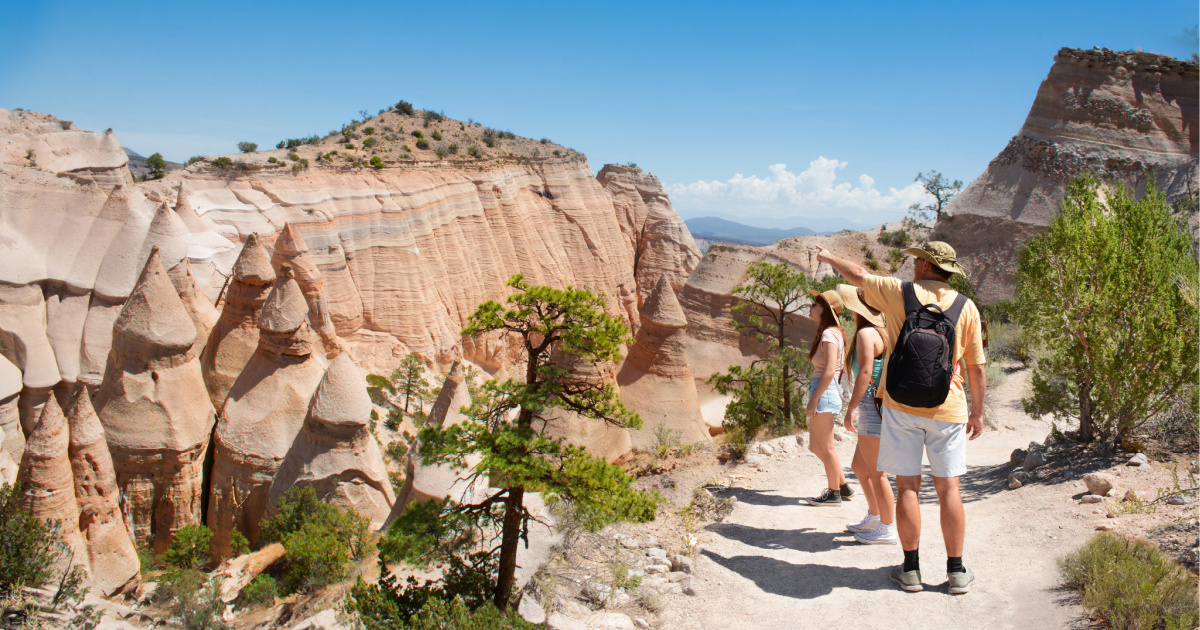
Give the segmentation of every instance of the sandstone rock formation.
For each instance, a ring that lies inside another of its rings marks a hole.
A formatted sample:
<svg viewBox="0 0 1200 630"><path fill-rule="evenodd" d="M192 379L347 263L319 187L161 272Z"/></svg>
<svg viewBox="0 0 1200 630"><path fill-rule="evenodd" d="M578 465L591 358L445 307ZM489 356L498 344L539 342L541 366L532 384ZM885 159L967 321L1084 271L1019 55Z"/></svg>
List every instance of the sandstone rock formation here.
<svg viewBox="0 0 1200 630"><path fill-rule="evenodd" d="M67 417L70 429L69 453L74 479L74 490L79 509L78 529L86 542L93 586L106 596L136 588L140 581L140 561L121 509L116 474L100 420L95 411L85 388L80 387Z"/></svg>
<svg viewBox="0 0 1200 630"><path fill-rule="evenodd" d="M617 379L623 402L640 414L644 424L642 429L630 431L634 447L652 447L661 432L668 432L684 444L710 440L707 428L701 415L694 376L688 362L686 326L688 322L667 276L663 274L642 307L640 315L642 324Z"/></svg>
<svg viewBox="0 0 1200 630"><path fill-rule="evenodd" d="M173 533L185 525L200 523L203 495L203 466L216 417L206 390L194 347L197 330L154 248L133 291L113 325L112 348L105 374L94 401L113 459L119 485L130 505L136 538L164 548Z"/></svg>
<svg viewBox="0 0 1200 630"><path fill-rule="evenodd" d="M262 308L259 320L259 342L257 348L229 391L215 435L215 453L211 479L207 518L214 535L210 545L217 556L228 556L232 529L237 527L253 545L257 541L260 522L266 512L270 484L303 427L312 396L325 372L314 355L313 337L306 321L308 309L301 289L285 267L284 274L277 278Z"/></svg>
<svg viewBox="0 0 1200 630"><path fill-rule="evenodd" d="M62 571L69 565L86 569L88 565L87 548L79 529L79 508L76 500L71 461L69 457L69 431L66 419L55 398L51 396L44 405L38 421L28 440L20 465L18 477L22 485L22 506L35 518L61 522L60 534L71 550L70 556L61 559L56 569Z"/></svg>
<svg viewBox="0 0 1200 630"><path fill-rule="evenodd" d="M225 290L220 317L212 329L210 338L201 359L204 377L214 408L221 410L231 387L259 345L258 319L277 276L268 256L255 233L251 233L231 270L231 277Z"/></svg>
<svg viewBox="0 0 1200 630"><path fill-rule="evenodd" d="M677 297L687 319L688 353L690 367L697 378L704 379L732 364L746 365L756 357L764 355L766 348L758 341L734 328L732 308L741 300L733 295L734 289L747 280L746 267L755 262L781 263L790 265L810 275L819 271L814 261L810 261L807 246L800 244L813 236L789 239L767 247L714 244L705 255ZM806 347L815 332L815 324L805 316L790 318L786 332L790 340L798 346ZM829 248L828 236L818 241ZM844 248L830 248L840 253Z"/></svg>
<svg viewBox="0 0 1200 630"><path fill-rule="evenodd" d="M420 503L428 500L449 498L460 503L471 502L478 499L480 493L486 490L486 479L471 484L466 480L471 474L469 470L457 470L447 465L425 465L417 452L418 447L414 446L409 453L405 476L405 483L397 500L393 516L401 514L408 505L415 502ZM430 411L427 423L431 426L447 427L457 425L466 419L459 409L470 405L471 401L461 364L456 361L448 374ZM469 467L479 463L479 457L468 457Z"/></svg>
<svg viewBox="0 0 1200 630"><path fill-rule="evenodd" d="M345 508L351 508L369 519L376 528L383 524L396 501L378 443L368 428L372 406L366 387L365 376L353 362L348 354L343 353L332 362L318 386L302 430L292 444L270 487L267 500L273 507L290 487L310 484L323 501Z"/></svg>
<svg viewBox="0 0 1200 630"><path fill-rule="evenodd" d="M24 433L21 426L18 408L18 397L23 387L21 371L4 356L0 354L0 450L4 451L12 461L18 461L23 454L25 442Z"/></svg>
<svg viewBox="0 0 1200 630"><path fill-rule="evenodd" d="M661 276L666 276L674 290L679 291L701 259L701 253L684 221L674 209L663 187L657 178L634 166L606 164L595 177L610 195L623 232L634 250L634 273L639 289L639 306L650 294Z"/></svg>
<svg viewBox="0 0 1200 630"><path fill-rule="evenodd" d="M503 285L512 274L523 273L532 284L587 286L607 295L608 310L636 326L638 300L633 247L608 195L583 161L560 160L531 163L497 161L478 167L339 172L314 170L298 175L257 171L234 177L196 172L186 173L186 202L197 214L239 234L259 233L264 238L291 223L294 231L302 231L309 256L319 269L331 321L358 359L373 370L391 369L410 350L442 366L462 357L493 372L513 364L516 356L508 342L499 339L463 340L460 333L467 316L486 299L503 300L509 289Z"/></svg>
<svg viewBox="0 0 1200 630"><path fill-rule="evenodd" d="M1171 198L1197 189L1200 130L1197 126L1200 77L1197 64L1151 53L1063 48L1039 89L1024 125L982 174L950 202L948 217L939 222L930 238L951 242L971 273L981 300L987 303L1011 298L1018 255L1029 236L1040 233L1058 211L1069 179L1090 170L1105 180L1121 182L1139 191L1152 176Z"/></svg>
<svg viewBox="0 0 1200 630"><path fill-rule="evenodd" d="M276 271L280 270L283 264L290 264L295 274L294 277L304 293L309 307L309 319L314 329L320 336L327 353L336 354L339 342L336 329L332 321L321 275L316 265L308 254L309 248L302 235L292 224L287 223L274 242L271 262Z"/></svg>

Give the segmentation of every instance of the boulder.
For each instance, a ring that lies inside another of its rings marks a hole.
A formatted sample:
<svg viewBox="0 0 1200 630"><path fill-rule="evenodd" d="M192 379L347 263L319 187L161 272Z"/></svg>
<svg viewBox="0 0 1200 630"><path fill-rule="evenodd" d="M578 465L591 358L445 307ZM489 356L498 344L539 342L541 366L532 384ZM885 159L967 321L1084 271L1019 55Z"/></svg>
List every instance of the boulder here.
<svg viewBox="0 0 1200 630"><path fill-rule="evenodd" d="M268 495L269 514L289 487L311 484L322 501L347 509L353 509L379 527L384 523L395 502L395 496L378 443L368 428L372 406L366 387L365 377L347 354L342 353L332 362L318 386L302 430L293 443L271 485Z"/></svg>
<svg viewBox="0 0 1200 630"><path fill-rule="evenodd" d="M1016 466L1023 465L1028 453L1026 450L1018 448L1012 451L1009 462L1012 465Z"/></svg>
<svg viewBox="0 0 1200 630"><path fill-rule="evenodd" d="M232 528L238 528L253 545L257 542L260 522L266 514L271 483L305 423L313 395L325 373L313 352L313 337L306 322L307 304L297 282L288 276L286 270L278 277L260 312L258 346L230 390L214 437L215 449L207 525L213 530L212 549L217 556L228 557Z"/></svg>
<svg viewBox="0 0 1200 630"><path fill-rule="evenodd" d="M635 626L632 619L625 614L613 612L604 612L593 615L588 618L586 627L590 630L635 630Z"/></svg>
<svg viewBox="0 0 1200 630"><path fill-rule="evenodd" d="M1115 479L1110 473L1096 472L1083 475L1083 480L1090 494L1102 496L1107 496L1113 489L1115 485Z"/></svg>
<svg viewBox="0 0 1200 630"><path fill-rule="evenodd" d="M1148 464L1149 460L1147 456L1143 453L1137 453L1127 461L1127 466L1140 466Z"/></svg>
<svg viewBox="0 0 1200 630"><path fill-rule="evenodd" d="M1028 482L1031 476L1028 472L1022 471L1018 471L1009 475L1007 481L1009 489L1016 489L1021 487Z"/></svg>
<svg viewBox="0 0 1200 630"><path fill-rule="evenodd" d="M1023 470L1027 471L1031 471L1041 467L1047 464L1048 460L1044 452L1031 450L1028 453L1022 466Z"/></svg>
<svg viewBox="0 0 1200 630"><path fill-rule="evenodd" d="M1084 504L1088 504L1099 503L1103 501L1103 496L1096 494L1085 494L1080 501Z"/></svg>
<svg viewBox="0 0 1200 630"><path fill-rule="evenodd" d="M117 479L112 459L101 422L93 407L86 388L78 386L74 402L67 415L69 427L69 454L73 473L76 499L79 506L79 531L86 541L93 585L106 597L136 589L140 583L140 561L120 505Z"/></svg>
<svg viewBox="0 0 1200 630"><path fill-rule="evenodd" d="M200 523L204 488L204 464L216 419L194 349L197 329L161 262L157 249L152 251L134 289L113 325L110 359L94 401L113 460L119 488L127 500L137 541L151 542L162 551L175 531L186 525Z"/></svg>
<svg viewBox="0 0 1200 630"><path fill-rule="evenodd" d="M546 626L547 630L588 630L588 626L583 622L560 613L554 613L549 615L546 621Z"/></svg>

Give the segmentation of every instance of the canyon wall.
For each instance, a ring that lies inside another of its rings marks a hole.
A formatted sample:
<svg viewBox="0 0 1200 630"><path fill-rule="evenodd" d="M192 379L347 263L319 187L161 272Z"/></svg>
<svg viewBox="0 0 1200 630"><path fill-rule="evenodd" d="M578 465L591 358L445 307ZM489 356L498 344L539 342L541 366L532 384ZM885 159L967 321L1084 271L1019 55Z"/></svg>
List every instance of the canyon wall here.
<svg viewBox="0 0 1200 630"><path fill-rule="evenodd" d="M948 215L937 224L931 238L951 243L970 272L983 303L1008 299L1012 296L1019 253L1027 238L1042 231L1059 210L1068 180L1089 170L1105 181L1124 183L1140 194L1150 177L1173 199L1197 190L1197 169L1200 141L1198 98L1200 73L1197 64L1151 53L1063 48L1039 89L1024 125L982 174L949 203Z"/></svg>

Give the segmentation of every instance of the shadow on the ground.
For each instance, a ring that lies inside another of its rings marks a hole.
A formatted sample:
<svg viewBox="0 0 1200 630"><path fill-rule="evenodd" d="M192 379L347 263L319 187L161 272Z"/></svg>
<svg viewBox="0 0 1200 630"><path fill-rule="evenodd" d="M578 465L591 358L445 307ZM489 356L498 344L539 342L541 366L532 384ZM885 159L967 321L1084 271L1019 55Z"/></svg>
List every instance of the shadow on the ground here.
<svg viewBox="0 0 1200 630"><path fill-rule="evenodd" d="M828 595L836 588L849 588L864 591L891 590L899 588L889 581L888 574L892 565L874 568L841 567L807 563L795 564L772 558L760 556L735 556L727 558L706 550L701 553L713 562L754 582L758 588L765 592L798 599L811 599ZM924 593L946 593L945 584L933 585L927 584Z"/></svg>
<svg viewBox="0 0 1200 630"><path fill-rule="evenodd" d="M801 503L801 499L795 496L786 496L778 494L773 490L756 490L738 487L730 487L714 494L722 499L735 498L741 503L771 507L784 506L794 506Z"/></svg>
<svg viewBox="0 0 1200 630"><path fill-rule="evenodd" d="M719 523L707 526L707 530L727 539L763 549L790 549L803 552L822 552L845 546L858 546L851 533L845 532L834 533L817 531L812 528L803 528L782 530L759 528L733 523Z"/></svg>

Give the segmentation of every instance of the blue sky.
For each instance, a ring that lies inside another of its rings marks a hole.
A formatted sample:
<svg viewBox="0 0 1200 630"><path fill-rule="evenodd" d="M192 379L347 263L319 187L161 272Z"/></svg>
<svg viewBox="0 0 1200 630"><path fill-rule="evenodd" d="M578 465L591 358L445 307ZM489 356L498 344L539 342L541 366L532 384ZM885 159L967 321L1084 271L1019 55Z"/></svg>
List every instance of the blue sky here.
<svg viewBox="0 0 1200 630"><path fill-rule="evenodd" d="M873 224L900 217L916 193L910 186L916 173L933 168L967 183L977 176L1019 127L1060 46L1141 49L1188 57L1197 47L1183 35L1200 21L1200 7L1192 0L1159 2L1133 10L1129 2L883 3L631 3L277 2L131 3L7 2L0 21L0 107L45 111L95 131L112 127L123 144L145 155L158 151L171 160L232 151L241 139L272 147L281 138L329 132L366 110L373 113L400 100L527 136L548 138L586 153L594 170L609 162L635 162L664 181L684 217L720 214L765 227L791 227L829 218Z"/></svg>

